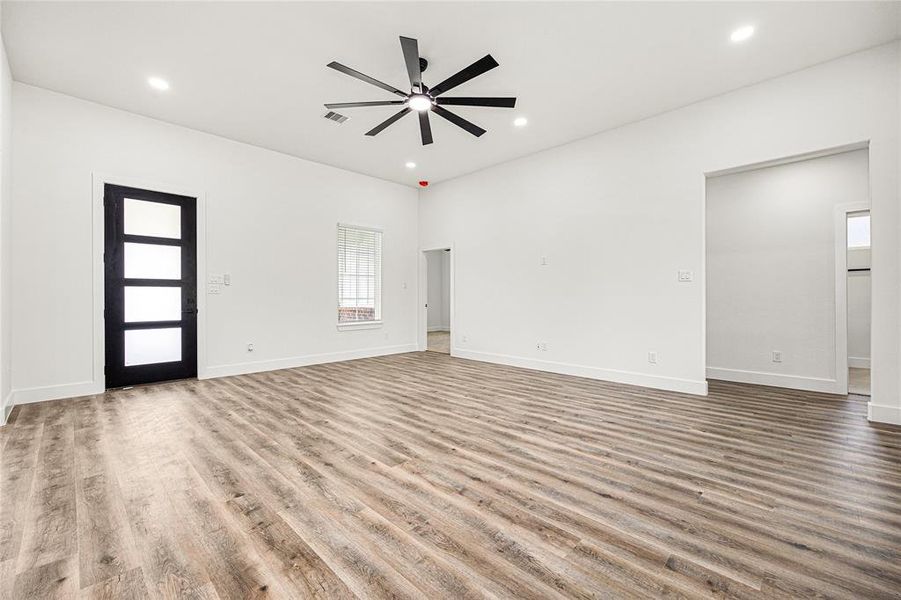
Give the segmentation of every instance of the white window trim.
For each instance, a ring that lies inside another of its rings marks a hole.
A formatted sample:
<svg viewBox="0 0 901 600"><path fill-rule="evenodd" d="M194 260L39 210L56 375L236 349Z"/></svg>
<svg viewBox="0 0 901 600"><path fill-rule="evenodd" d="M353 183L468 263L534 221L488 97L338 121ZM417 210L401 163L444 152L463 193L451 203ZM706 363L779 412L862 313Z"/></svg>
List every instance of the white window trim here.
<svg viewBox="0 0 901 600"><path fill-rule="evenodd" d="M350 322L338 323L336 328L340 331L374 329L381 328L384 322L380 320L378 321L368 321Z"/></svg>
<svg viewBox="0 0 901 600"><path fill-rule="evenodd" d="M379 273L375 283L376 290L375 295L375 299L378 315L381 316L382 308L382 279L384 239L384 233L383 229L375 227L338 222L336 226L336 237L339 228L348 228L379 233L382 237L380 248L381 255L379 258ZM337 321L336 315L336 327L338 331L346 331L376 329L381 328L383 324L383 320L344 322ZM340 256L337 255L337 244L336 246L336 299L340 304Z"/></svg>

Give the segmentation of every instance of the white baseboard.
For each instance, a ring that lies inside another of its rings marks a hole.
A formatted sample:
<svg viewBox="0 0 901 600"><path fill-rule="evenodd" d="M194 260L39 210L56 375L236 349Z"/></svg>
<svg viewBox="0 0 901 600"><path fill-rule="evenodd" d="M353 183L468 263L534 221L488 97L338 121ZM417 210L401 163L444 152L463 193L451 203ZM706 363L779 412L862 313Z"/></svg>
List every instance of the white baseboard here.
<svg viewBox="0 0 901 600"><path fill-rule="evenodd" d="M94 381L85 381L76 383L37 387L21 389L14 389L11 393L13 405L25 404L53 400L98 394L104 391L102 384Z"/></svg>
<svg viewBox="0 0 901 600"><path fill-rule="evenodd" d="M845 391L838 390L838 382L834 379L818 378L753 371L711 367L706 369L708 379L712 379L735 382L786 388L834 394L845 394Z"/></svg>
<svg viewBox="0 0 901 600"><path fill-rule="evenodd" d="M871 402L868 405L868 420L872 422L876 422L901 425L901 407L897 406L891 406L875 404Z"/></svg>
<svg viewBox="0 0 901 600"><path fill-rule="evenodd" d="M243 374L317 364L407 352L417 351L416 344L404 344L353 351L330 353L283 359L224 365L205 368L198 376L202 379ZM16 405L104 393L103 383L89 381L75 383L13 390L1 416L5 424L9 411Z"/></svg>
<svg viewBox="0 0 901 600"><path fill-rule="evenodd" d="M848 356L848 366L851 368L859 368L870 369L870 358L858 357L852 357Z"/></svg>
<svg viewBox="0 0 901 600"><path fill-rule="evenodd" d="M451 352L452 356L474 360L581 377L611 382L699 395L707 395L707 382L641 373L607 369L589 366L551 361L530 358L466 350L454 347Z"/></svg>
<svg viewBox="0 0 901 600"><path fill-rule="evenodd" d="M199 374L198 379L205 379L299 367L334 362L409 352L414 352L418 350L416 343L378 347L358 350L319 354L264 361L237 363L208 367Z"/></svg>
<svg viewBox="0 0 901 600"><path fill-rule="evenodd" d="M10 392L0 405L1 410L0 413L0 426L5 425L8 421L9 416L14 406L12 392Z"/></svg>

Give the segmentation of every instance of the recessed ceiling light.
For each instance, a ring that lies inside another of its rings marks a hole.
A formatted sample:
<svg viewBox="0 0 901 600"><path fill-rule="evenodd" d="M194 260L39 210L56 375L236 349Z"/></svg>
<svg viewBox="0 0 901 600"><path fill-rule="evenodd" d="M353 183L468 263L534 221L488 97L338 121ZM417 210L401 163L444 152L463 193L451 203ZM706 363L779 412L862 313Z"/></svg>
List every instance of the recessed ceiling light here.
<svg viewBox="0 0 901 600"><path fill-rule="evenodd" d="M752 37L755 31L754 26L750 25L745 25L733 31L730 37L732 42L737 43L745 41Z"/></svg>
<svg viewBox="0 0 901 600"><path fill-rule="evenodd" d="M155 89L161 91L165 91L169 89L169 83L165 80L161 78L157 77L149 77L147 81L150 86Z"/></svg>
<svg viewBox="0 0 901 600"><path fill-rule="evenodd" d="M414 162L406 162L405 165L408 169L412 169L416 167L416 163Z"/></svg>
<svg viewBox="0 0 901 600"><path fill-rule="evenodd" d="M514 120L513 124L517 127L521 127L525 126L528 122L527 118L523 117L519 117Z"/></svg>

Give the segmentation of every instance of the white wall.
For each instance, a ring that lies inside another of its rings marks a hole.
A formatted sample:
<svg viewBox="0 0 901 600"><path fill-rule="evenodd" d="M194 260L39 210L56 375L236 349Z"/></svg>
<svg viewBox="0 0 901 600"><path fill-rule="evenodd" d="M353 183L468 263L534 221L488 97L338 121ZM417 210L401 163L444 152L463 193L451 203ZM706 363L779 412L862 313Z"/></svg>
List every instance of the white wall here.
<svg viewBox="0 0 901 600"><path fill-rule="evenodd" d="M427 325L429 331L444 330L449 330L449 253L442 250L426 251L428 286L428 312Z"/></svg>
<svg viewBox="0 0 901 600"><path fill-rule="evenodd" d="M870 364L871 330L871 279L870 272L848 272L847 288L848 314L848 367L869 368ZM848 250L847 268L870 268L870 248L855 248Z"/></svg>
<svg viewBox="0 0 901 600"><path fill-rule="evenodd" d="M880 389L880 400L878 404L872 396L872 386L869 407L869 415L871 419L893 423L901 424L901 368L901 340L896 340L897 355L885 357L885 364L889 366L886 376L895 371L896 380L893 387L880 375L878 385ZM878 266L890 269L885 277L879 276L878 280L888 280L877 288L874 284L873 275L871 271L871 293L873 297L873 311L877 305L876 295L882 293L888 282L893 284L895 293L889 297L888 302L894 302L895 318L895 325L901 326L901 264L900 258L894 262L888 261ZM899 92L896 96L896 113L898 117L896 124L896 192L899 204L901 204L901 42L896 47L897 58L896 63L897 87ZM873 332L872 327L877 324L882 325L882 312L887 309L886 302L879 299L880 321L871 316L871 369L883 359L875 359L874 355L882 352L885 338L891 335L891 331L885 332ZM879 236L894 234L897 239L901 230L901 207L892 215L884 215L888 222L879 226ZM872 379L875 372L871 371L871 385L877 385ZM893 267L898 279L891 277ZM895 402L890 401L890 394L894 394ZM895 220L895 226L890 222L893 216ZM901 253L901 249L896 248L896 253ZM871 222L871 235L873 235L873 226ZM901 241L895 244L901 247Z"/></svg>
<svg viewBox="0 0 901 600"><path fill-rule="evenodd" d="M840 205L868 203L868 153L866 149L709 178L706 186L707 375L711 378L828 392L842 388L848 361L836 366L837 355L845 355L836 348L836 243L837 210ZM772 361L772 351L782 352L782 362Z"/></svg>
<svg viewBox="0 0 901 600"><path fill-rule="evenodd" d="M417 192L413 189L156 121L14 82L13 165L13 319L16 325L12 337L14 398L20 402L94 392L103 387L95 372L98 361L92 279L92 177L105 173L158 188L185 190L199 194L205 205L205 246L197 249L208 273L230 273L233 284L219 295L201 296L201 321L206 323L199 372L201 377L253 371L416 349ZM340 332L336 328L336 223L370 225L383 229L383 328ZM250 341L256 346L252 354L245 349Z"/></svg>
<svg viewBox="0 0 901 600"><path fill-rule="evenodd" d="M870 406L870 418L901 423L899 339L901 335L899 180L899 44L893 43L771 80L569 144L433 186L421 192L420 245L426 247L454 240L456 296L454 343L457 355L698 393L705 391L704 196L705 173L870 140L870 188L873 222L873 395ZM677 270L693 270L693 283L678 283ZM657 365L648 364L647 353L657 351ZM547 343L547 351L536 350L538 340Z"/></svg>
<svg viewBox="0 0 901 600"><path fill-rule="evenodd" d="M12 199L11 179L12 81L4 44L0 35L0 424L4 423L12 404L11 391L12 386L11 365L11 271L12 267L11 254L11 233L10 220Z"/></svg>

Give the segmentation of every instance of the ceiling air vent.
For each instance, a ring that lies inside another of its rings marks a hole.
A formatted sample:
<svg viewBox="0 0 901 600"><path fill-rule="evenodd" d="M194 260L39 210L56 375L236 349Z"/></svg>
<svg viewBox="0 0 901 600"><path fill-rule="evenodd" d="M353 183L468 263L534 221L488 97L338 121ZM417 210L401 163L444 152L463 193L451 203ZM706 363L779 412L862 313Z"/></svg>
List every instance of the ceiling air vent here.
<svg viewBox="0 0 901 600"><path fill-rule="evenodd" d="M340 114L333 111L328 111L324 116L325 118L336 122L341 124L348 120L348 117Z"/></svg>

